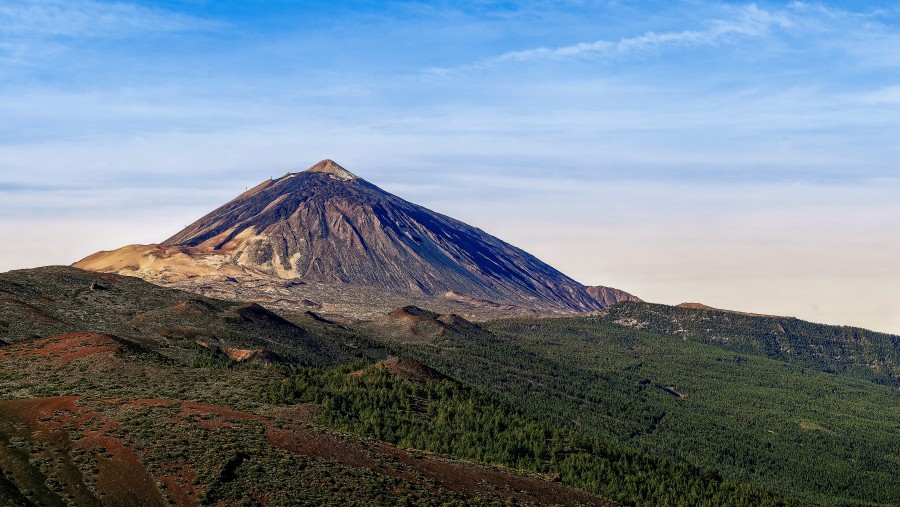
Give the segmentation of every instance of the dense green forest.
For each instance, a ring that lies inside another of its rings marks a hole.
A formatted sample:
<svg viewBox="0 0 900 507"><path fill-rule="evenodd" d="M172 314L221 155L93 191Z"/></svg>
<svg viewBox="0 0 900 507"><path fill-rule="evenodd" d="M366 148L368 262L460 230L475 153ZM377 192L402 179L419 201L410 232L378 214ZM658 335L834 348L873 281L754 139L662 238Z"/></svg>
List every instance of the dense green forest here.
<svg viewBox="0 0 900 507"><path fill-rule="evenodd" d="M620 326L717 345L734 351L760 355L794 363L829 373L843 373L889 385L900 386L900 336L881 333L854 327L817 324L790 317L762 316L712 309L689 308L648 303L626 302L607 308L591 319L599 323Z"/></svg>
<svg viewBox="0 0 900 507"><path fill-rule="evenodd" d="M266 401L273 403L316 403L322 406L320 422L328 426L405 447L556 476L566 484L593 492L627 505L790 505L794 502L783 496L772 494L758 487L724 481L718 476L672 460L656 458L612 444L586 433L529 417L478 391L449 380L414 382L401 379L384 368L371 367L361 376L350 376L351 367L328 371L304 367L288 372L282 380L272 380L266 392Z"/></svg>
<svg viewBox="0 0 900 507"><path fill-rule="evenodd" d="M761 354L740 353L718 346L599 322L594 317L555 319L520 319L488 323L486 331L423 343L393 343L394 350L415 358L465 382L485 388L489 392L532 417L582 431L607 442L715 472L728 480L760 485L777 492L821 505L892 505L900 503L900 440L900 395L896 389L846 375L826 373L791 362L771 359Z"/></svg>

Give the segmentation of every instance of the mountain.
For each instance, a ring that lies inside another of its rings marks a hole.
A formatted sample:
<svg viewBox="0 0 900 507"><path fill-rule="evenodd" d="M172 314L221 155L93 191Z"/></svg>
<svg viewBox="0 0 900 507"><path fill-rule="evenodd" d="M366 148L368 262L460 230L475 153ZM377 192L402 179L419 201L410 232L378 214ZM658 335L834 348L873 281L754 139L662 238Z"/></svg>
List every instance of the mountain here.
<svg viewBox="0 0 900 507"><path fill-rule="evenodd" d="M368 323L363 327L368 331L380 336L385 336L401 342L414 342L435 343L443 341L451 341L463 336L476 336L482 334L479 326L455 314L441 315L413 306L406 306L395 310Z"/></svg>
<svg viewBox="0 0 900 507"><path fill-rule="evenodd" d="M249 299L296 309L298 304L327 313L380 315L387 309L413 304L476 317L478 312L545 313L571 313L597 310L619 301L638 299L622 291L601 287L587 288L530 254L478 229L395 196L358 177L331 160L324 160L304 171L261 183L157 245L132 245L110 252L99 252L76 263L76 268L135 275L154 282L237 299Z"/></svg>

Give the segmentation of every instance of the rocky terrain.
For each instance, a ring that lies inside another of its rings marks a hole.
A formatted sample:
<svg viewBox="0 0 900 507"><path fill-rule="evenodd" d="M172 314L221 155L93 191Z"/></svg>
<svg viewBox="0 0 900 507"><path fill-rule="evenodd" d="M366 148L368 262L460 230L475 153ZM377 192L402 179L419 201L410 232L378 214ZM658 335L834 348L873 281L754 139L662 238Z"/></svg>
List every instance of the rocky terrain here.
<svg viewBox="0 0 900 507"><path fill-rule="evenodd" d="M368 322L336 322L308 310L279 315L255 303L223 301L155 285L137 278L65 267L49 267L0 273L0 457L0 504L5 505L476 505L519 504L628 505L896 505L900 492L892 473L898 454L896 368L900 337L775 317L758 317L714 310L623 302L585 316L478 321L408 305L397 307Z"/></svg>
<svg viewBox="0 0 900 507"><path fill-rule="evenodd" d="M229 299L258 301L270 307L291 311L303 308L354 318L372 318L398 306L412 304L482 320L495 316L567 314L597 310L619 301L638 299L623 291L602 287L585 287L531 255L476 228L401 199L356 176L330 160L324 160L304 171L265 181L217 209L160 244L127 246L110 252L99 252L74 264L78 268L138 276L155 283Z"/></svg>

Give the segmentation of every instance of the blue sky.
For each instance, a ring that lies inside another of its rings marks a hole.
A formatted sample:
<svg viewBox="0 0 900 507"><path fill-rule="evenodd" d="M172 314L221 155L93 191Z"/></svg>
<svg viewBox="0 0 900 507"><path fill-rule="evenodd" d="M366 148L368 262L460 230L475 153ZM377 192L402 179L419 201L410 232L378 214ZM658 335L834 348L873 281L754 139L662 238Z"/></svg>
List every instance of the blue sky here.
<svg viewBox="0 0 900 507"><path fill-rule="evenodd" d="M677 303L685 300L900 332L900 168L900 4L880 2L628 2L624 1L444 2L137 2L5 0L0 11L0 235L17 239L0 246L0 270L72 261L99 249L161 240L257 181L330 158L390 191L480 227L526 249L583 282L619 286L655 302Z"/></svg>

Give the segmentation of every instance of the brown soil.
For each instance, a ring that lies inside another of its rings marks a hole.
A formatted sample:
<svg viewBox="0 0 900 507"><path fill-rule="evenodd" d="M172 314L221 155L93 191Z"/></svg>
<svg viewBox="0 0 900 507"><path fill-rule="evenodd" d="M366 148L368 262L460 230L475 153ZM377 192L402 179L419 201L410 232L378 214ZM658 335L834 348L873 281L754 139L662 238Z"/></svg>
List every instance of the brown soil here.
<svg viewBox="0 0 900 507"><path fill-rule="evenodd" d="M0 401L0 417L23 424L29 429L28 438L49 444L45 453L49 456L63 456L52 461L54 469L66 486L65 493L74 497L76 504L94 504L90 499L94 496L85 485L85 480L75 464L67 458L76 447L93 454L97 468L96 476L90 478L93 488L105 504L161 506L165 503L153 480L135 452L107 433L116 426L115 422L99 414L77 404L78 397L63 397ZM83 437L71 441L69 429L74 426Z"/></svg>
<svg viewBox="0 0 900 507"><path fill-rule="evenodd" d="M437 319L438 315L414 306L398 308L388 314L381 317L375 321L375 325L395 334L404 335L416 341L425 338L438 338L448 335L448 327Z"/></svg>
<svg viewBox="0 0 900 507"><path fill-rule="evenodd" d="M233 360L237 362L244 362L265 355L266 351L262 349L240 349L225 347L221 347L221 350Z"/></svg>
<svg viewBox="0 0 900 507"><path fill-rule="evenodd" d="M57 365L66 364L88 356L99 355L110 357L120 348L120 344L107 335L92 333L72 333L34 341L30 343L12 347L0 354L16 357L29 358L39 360L48 360Z"/></svg>
<svg viewBox="0 0 900 507"><path fill-rule="evenodd" d="M193 482L197 475L196 471L183 464L169 464L163 466L164 474L160 481L166 486L167 496L177 505L185 506L198 504L197 497L198 491L194 485Z"/></svg>
<svg viewBox="0 0 900 507"><path fill-rule="evenodd" d="M179 418L201 415L199 424L213 428L250 420L266 424L265 437L271 445L297 454L336 462L347 466L366 468L383 475L420 483L425 480L447 490L466 494L475 497L482 496L545 505L612 505L597 497L539 477L412 452L381 443L369 443L357 438L328 433L299 423L291 423L284 427L276 427L272 420L259 415L214 405L168 399L140 399L125 403L121 407L179 404L182 409ZM47 456L71 456L72 449L79 448L90 452L96 464L96 475L87 477L69 460L55 465L66 489L63 494L70 496L76 504L92 505L100 501L104 504L162 506L165 500L156 485L156 479L165 485L167 496L178 505L196 505L197 491L193 484L196 473L183 463L163 464L161 477L155 479L140 462L137 454L108 432L116 427L115 421L78 404L78 397L65 397L0 401L0 420L11 420L25 426L27 438L48 443ZM11 469L8 453L0 449L0 462L6 470ZM299 420L309 415L304 409L294 415L289 408L282 416L296 415ZM74 441L69 438L72 427L83 436ZM37 491L37 497L53 495L50 491Z"/></svg>
<svg viewBox="0 0 900 507"><path fill-rule="evenodd" d="M265 439L275 447L306 456L332 461L348 466L366 468L383 475L419 482L422 478L430 480L448 490L475 496L495 497L544 505L614 505L593 495L535 476L469 463L415 453L382 443L371 444L356 438L333 434L309 427L301 423L277 427L272 420L259 415L214 405L165 399L141 399L132 401L124 406L180 404L182 408L181 417L192 415L214 415L219 417L202 419L203 426L216 427L230 424L228 420L251 420L265 423ZM305 405L286 409L277 415L303 422L311 415Z"/></svg>
<svg viewBox="0 0 900 507"><path fill-rule="evenodd" d="M378 450L394 457L402 464L415 468L419 474L431 479L451 491L462 492L472 496L500 497L508 500L513 499L519 502L535 503L539 505L615 505L583 491L578 490L534 476L515 474L499 469L495 469L479 465L448 460L432 456L414 455L404 450L380 444Z"/></svg>

